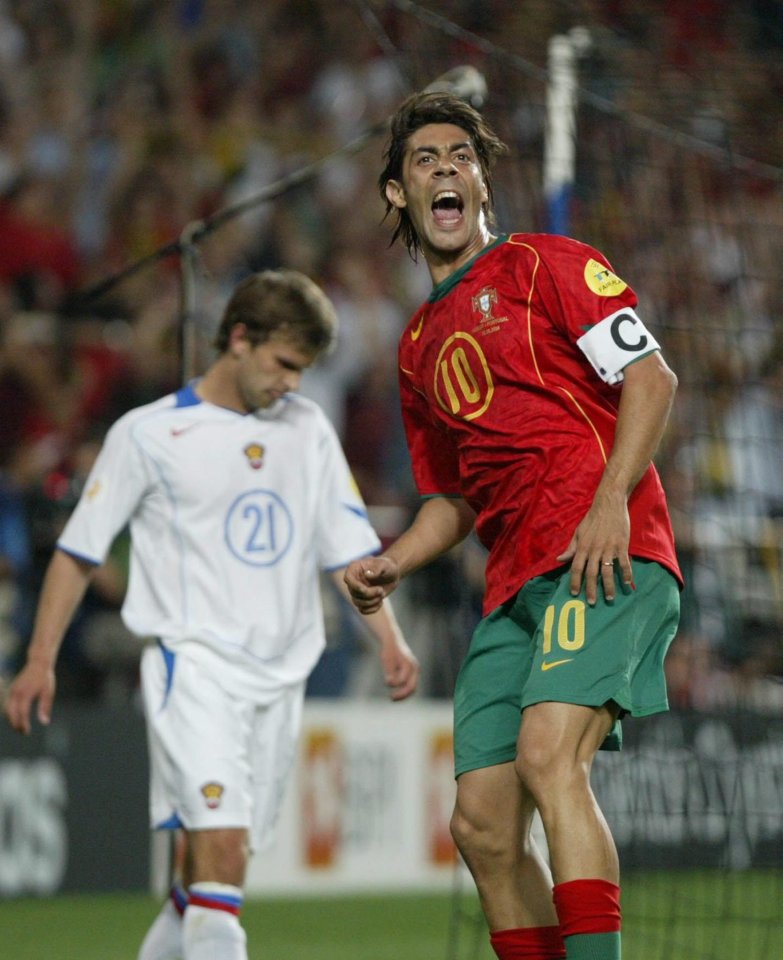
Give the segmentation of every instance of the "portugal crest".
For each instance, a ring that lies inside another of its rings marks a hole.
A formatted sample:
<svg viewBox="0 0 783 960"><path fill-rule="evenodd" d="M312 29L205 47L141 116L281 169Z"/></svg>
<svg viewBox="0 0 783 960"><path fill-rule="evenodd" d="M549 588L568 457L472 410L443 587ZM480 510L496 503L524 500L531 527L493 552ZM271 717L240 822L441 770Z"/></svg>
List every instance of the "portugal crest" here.
<svg viewBox="0 0 783 960"><path fill-rule="evenodd" d="M480 314L480 318L474 327L473 332L484 336L496 332L503 323L507 322L508 318L504 316L498 317L493 313L493 309L498 303L498 293L494 287L486 286L481 289L471 300L474 311Z"/></svg>
<svg viewBox="0 0 783 960"><path fill-rule="evenodd" d="M492 287L483 287L472 299L472 305L474 310L481 313L483 319L479 322L489 322L495 319L492 314L492 308L497 302L498 297L496 289Z"/></svg>

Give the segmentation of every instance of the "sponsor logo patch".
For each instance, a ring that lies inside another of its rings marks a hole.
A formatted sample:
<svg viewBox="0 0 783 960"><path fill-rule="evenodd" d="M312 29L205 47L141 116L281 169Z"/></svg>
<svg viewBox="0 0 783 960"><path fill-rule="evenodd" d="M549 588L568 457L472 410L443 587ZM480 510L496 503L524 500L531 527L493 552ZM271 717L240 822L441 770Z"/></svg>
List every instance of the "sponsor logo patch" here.
<svg viewBox="0 0 783 960"><path fill-rule="evenodd" d="M572 661L573 657L559 660L547 662L546 661L542 662L541 666L541 670L545 672L556 667Z"/></svg>
<svg viewBox="0 0 783 960"><path fill-rule="evenodd" d="M178 437L184 434L198 425L197 423L193 423L180 427L173 427L169 430L172 437Z"/></svg>
<svg viewBox="0 0 783 960"><path fill-rule="evenodd" d="M592 258L587 261L584 271L584 279L589 289L598 296L608 297L618 295L627 288L627 284L619 278L605 265Z"/></svg>

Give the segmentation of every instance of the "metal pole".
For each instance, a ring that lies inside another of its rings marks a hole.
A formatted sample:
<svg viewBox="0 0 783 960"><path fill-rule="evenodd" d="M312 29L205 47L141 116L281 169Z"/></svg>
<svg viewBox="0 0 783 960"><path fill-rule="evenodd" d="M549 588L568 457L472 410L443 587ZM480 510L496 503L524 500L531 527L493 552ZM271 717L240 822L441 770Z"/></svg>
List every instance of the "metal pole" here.
<svg viewBox="0 0 783 960"><path fill-rule="evenodd" d="M558 234L567 234L570 228L570 211L575 173L576 143L576 110L578 99L577 57L589 46L589 35L584 28L574 28L567 34L551 36L548 47L547 118L543 164L544 192L547 204L548 232Z"/></svg>

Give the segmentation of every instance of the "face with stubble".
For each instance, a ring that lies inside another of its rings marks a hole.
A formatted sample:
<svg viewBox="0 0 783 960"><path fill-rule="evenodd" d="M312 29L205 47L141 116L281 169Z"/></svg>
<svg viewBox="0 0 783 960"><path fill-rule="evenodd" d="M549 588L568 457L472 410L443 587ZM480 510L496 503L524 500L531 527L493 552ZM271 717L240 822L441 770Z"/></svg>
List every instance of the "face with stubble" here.
<svg viewBox="0 0 783 960"><path fill-rule="evenodd" d="M387 199L398 209L406 208L434 280L438 282L482 250L491 239L487 225L483 206L488 200L488 194L475 149L468 134L457 125L436 123L422 126L409 137L404 157L401 181L389 180L386 186Z"/></svg>

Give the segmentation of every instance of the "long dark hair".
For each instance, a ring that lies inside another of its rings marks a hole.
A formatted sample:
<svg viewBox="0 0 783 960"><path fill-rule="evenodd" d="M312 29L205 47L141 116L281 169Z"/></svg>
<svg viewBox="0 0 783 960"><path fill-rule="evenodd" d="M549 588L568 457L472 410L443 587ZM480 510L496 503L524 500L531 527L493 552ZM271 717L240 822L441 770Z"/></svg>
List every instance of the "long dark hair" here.
<svg viewBox="0 0 783 960"><path fill-rule="evenodd" d="M418 93L410 96L400 106L390 121L390 136L383 156L386 162L378 181L381 196L387 206L384 219L396 211L397 220L390 244L401 237L413 260L421 246L406 208L395 208L386 195L386 185L391 180L401 181L405 151L410 137L415 131L428 124L452 124L462 129L468 134L476 152L489 199L483 206L489 223L494 223L492 178L491 171L496 159L507 151L506 146L476 110L458 97L442 93Z"/></svg>

